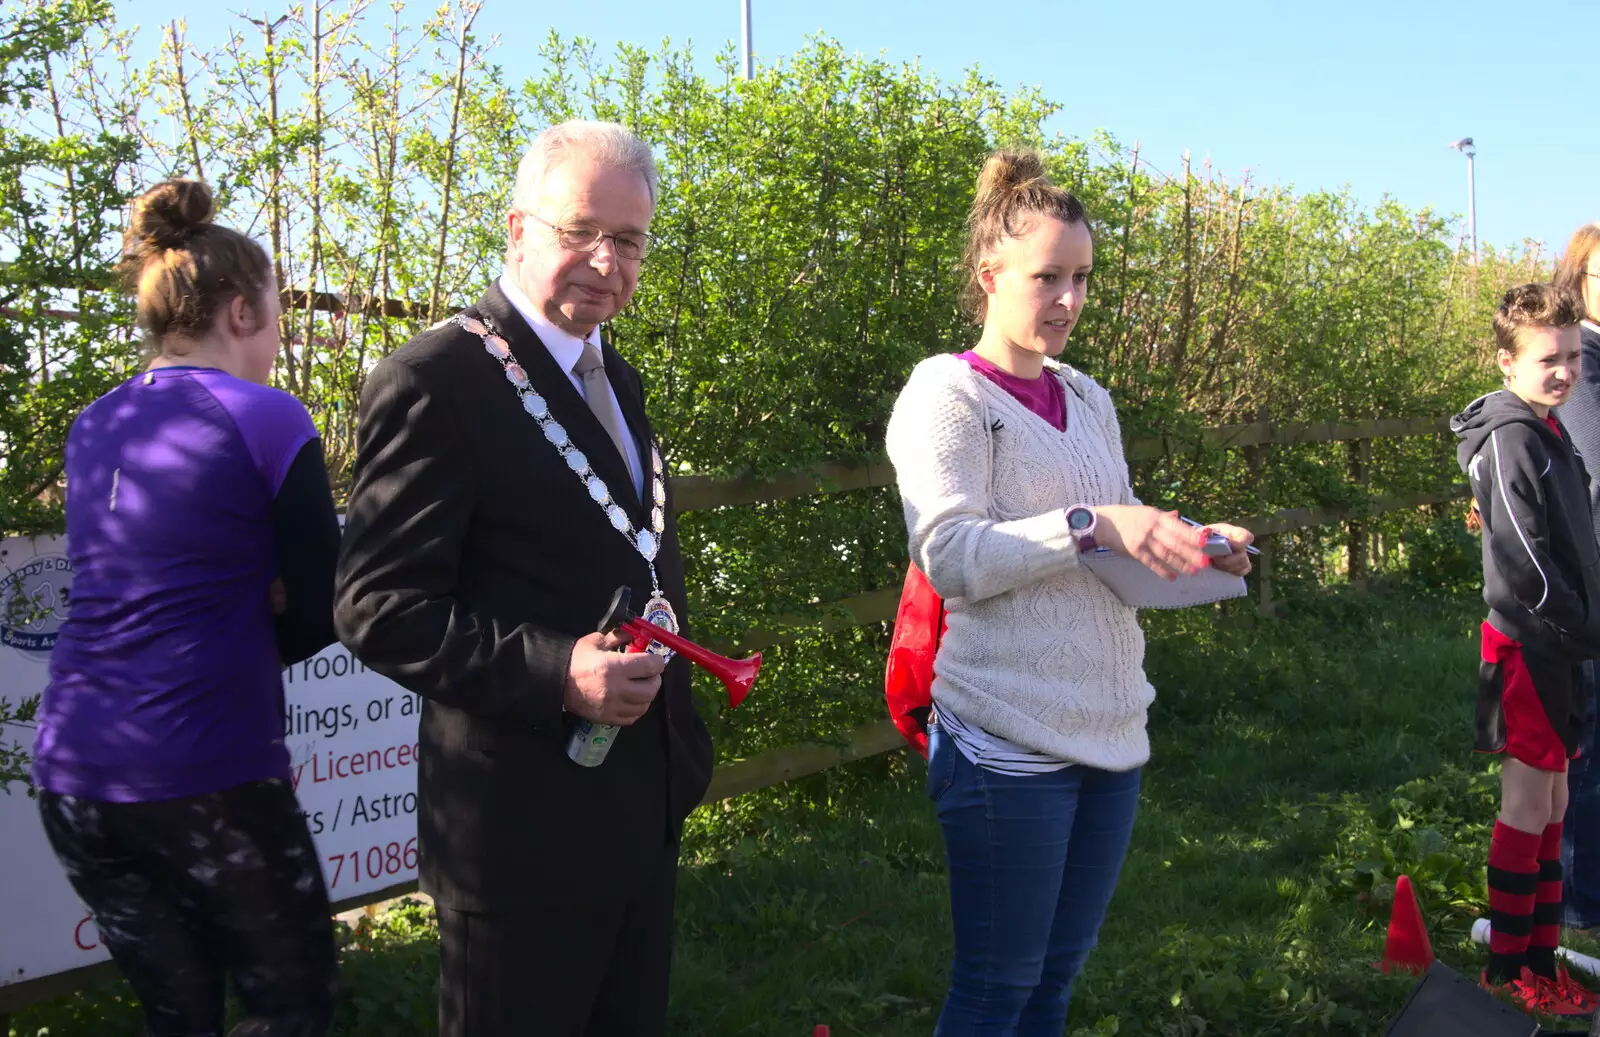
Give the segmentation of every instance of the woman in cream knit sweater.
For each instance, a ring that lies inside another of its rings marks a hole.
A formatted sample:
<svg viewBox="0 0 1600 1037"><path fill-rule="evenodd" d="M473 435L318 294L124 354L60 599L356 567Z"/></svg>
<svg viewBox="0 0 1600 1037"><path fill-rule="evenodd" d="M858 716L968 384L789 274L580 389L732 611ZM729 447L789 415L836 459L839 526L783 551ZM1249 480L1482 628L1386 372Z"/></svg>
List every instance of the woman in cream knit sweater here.
<svg viewBox="0 0 1600 1037"><path fill-rule="evenodd" d="M1132 493L1111 397L1090 378L1056 361L1085 303L1093 240L1082 204L1049 181L1036 154L1000 151L983 168L969 221L967 309L984 328L975 350L920 362L898 400L888 430L888 448L904 503L911 555L946 602L948 621L935 664L928 782L945 836L956 941L951 985L935 1037L993 1034L1059 1037L1064 1028L1071 984L1093 946L1131 836L1141 769L1149 754L1145 714L1154 694L1142 671L1144 640L1135 615L1077 559L1095 544L1128 554L1169 577L1211 564L1240 575L1249 570L1247 530L1212 526L1235 544L1233 554L1212 560L1203 553L1204 534L1169 514L1141 505Z"/></svg>

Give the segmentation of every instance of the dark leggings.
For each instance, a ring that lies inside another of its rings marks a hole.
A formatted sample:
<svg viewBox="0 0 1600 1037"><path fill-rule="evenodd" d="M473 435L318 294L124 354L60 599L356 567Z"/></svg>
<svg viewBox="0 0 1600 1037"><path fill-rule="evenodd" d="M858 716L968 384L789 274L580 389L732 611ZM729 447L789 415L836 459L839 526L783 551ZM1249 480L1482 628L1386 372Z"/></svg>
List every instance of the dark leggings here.
<svg viewBox="0 0 1600 1037"><path fill-rule="evenodd" d="M111 803L41 791L38 799L45 831L74 888L91 913L101 939L141 1001L150 1037L218 1037L223 1031L225 980L230 977L248 1018L230 1032L237 1037L321 1037L330 1026L339 981L328 896L312 840L291 787L284 781L268 779L194 797L141 803Z"/></svg>

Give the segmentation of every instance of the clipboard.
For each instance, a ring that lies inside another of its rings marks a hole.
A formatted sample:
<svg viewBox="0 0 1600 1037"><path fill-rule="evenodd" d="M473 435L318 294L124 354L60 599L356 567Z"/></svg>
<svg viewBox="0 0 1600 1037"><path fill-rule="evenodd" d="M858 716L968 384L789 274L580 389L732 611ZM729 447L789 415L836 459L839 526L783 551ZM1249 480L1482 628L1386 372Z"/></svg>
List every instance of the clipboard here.
<svg viewBox="0 0 1600 1037"><path fill-rule="evenodd" d="M1123 603L1134 608L1174 609L1203 605L1245 596L1247 592L1245 580L1209 566L1195 575L1181 575L1173 580L1163 578L1137 560L1106 548L1097 548L1080 555L1080 563L1116 594Z"/></svg>

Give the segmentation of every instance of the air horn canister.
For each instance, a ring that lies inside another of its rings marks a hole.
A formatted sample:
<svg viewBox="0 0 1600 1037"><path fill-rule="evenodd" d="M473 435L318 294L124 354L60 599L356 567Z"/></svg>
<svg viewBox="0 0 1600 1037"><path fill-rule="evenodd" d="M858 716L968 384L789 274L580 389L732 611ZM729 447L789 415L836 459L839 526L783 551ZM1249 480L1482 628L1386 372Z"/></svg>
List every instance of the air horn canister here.
<svg viewBox="0 0 1600 1037"><path fill-rule="evenodd" d="M750 691L761 667L761 655L757 653L743 660L733 660L712 652L660 626L643 619L631 611L631 589L623 585L617 589L607 611L597 628L603 634L619 628L632 638L623 651L631 654L644 652L655 645L661 650L682 655L718 678L727 690L730 709L737 707ZM575 724L567 743L567 755L577 764L587 767L599 766L609 752L620 727L596 722L583 718L574 718Z"/></svg>

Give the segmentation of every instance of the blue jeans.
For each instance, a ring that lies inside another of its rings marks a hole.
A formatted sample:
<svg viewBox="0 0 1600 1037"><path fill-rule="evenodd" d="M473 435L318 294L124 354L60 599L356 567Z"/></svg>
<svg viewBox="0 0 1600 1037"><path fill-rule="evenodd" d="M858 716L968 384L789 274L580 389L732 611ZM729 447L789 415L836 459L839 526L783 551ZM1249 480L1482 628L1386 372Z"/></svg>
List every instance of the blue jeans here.
<svg viewBox="0 0 1600 1037"><path fill-rule="evenodd" d="M1600 926L1600 760L1595 733L1597 725L1596 664L1592 660L1583 664L1584 692L1587 698L1588 720L1581 742L1581 756L1569 762L1568 779L1569 802L1564 820L1561 854L1564 876L1564 925L1584 929Z"/></svg>
<svg viewBox="0 0 1600 1037"><path fill-rule="evenodd" d="M947 849L955 948L950 988L934 1036L1001 1035L1008 1037L1062 1037L1073 982L1096 942L1131 837L1138 800L1140 771L1110 772L1079 765L1048 774L1011 776L973 765L936 723L930 730L928 791L936 806Z"/></svg>

